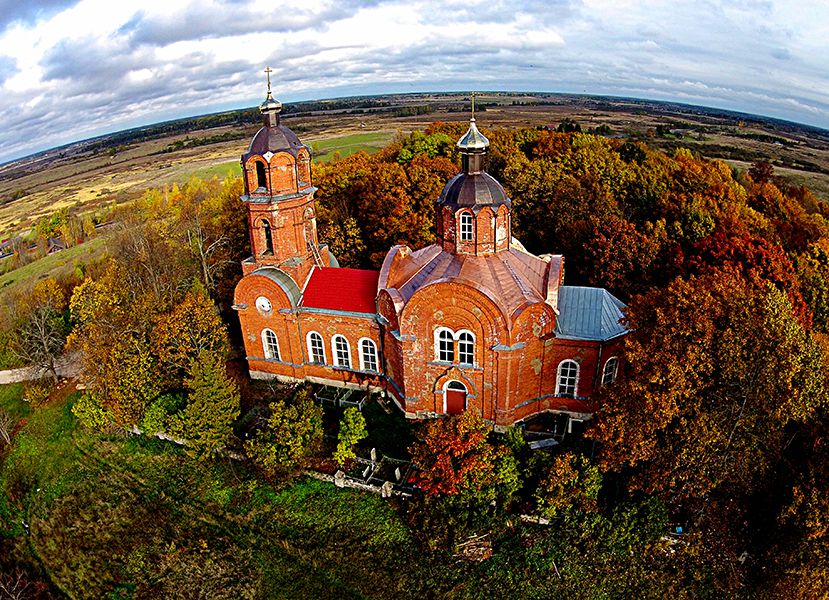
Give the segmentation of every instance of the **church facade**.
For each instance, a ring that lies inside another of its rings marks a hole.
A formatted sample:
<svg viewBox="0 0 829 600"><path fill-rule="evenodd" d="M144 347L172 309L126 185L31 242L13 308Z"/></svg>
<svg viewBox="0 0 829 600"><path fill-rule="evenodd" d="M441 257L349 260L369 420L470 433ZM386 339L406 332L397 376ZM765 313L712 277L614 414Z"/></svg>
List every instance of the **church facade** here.
<svg viewBox="0 0 829 600"><path fill-rule="evenodd" d="M564 286L564 257L560 255L532 255L511 234L511 202L500 183L485 171L488 141L471 118L468 132L457 143L462 159L462 171L448 182L436 203L437 243L418 250L399 245L389 249L380 271L340 268L327 246L317 239L310 150L279 120L281 105L269 92L260 109L264 121L241 160L253 255L242 263L244 275L236 287L234 308L238 311L251 377L310 382L379 391L392 399L408 418L424 418L473 410L497 427L509 426L543 411L564 413L575 419L586 419L595 409L592 399L599 387L612 383L619 374L625 329L621 323L623 304L604 289Z"/></svg>

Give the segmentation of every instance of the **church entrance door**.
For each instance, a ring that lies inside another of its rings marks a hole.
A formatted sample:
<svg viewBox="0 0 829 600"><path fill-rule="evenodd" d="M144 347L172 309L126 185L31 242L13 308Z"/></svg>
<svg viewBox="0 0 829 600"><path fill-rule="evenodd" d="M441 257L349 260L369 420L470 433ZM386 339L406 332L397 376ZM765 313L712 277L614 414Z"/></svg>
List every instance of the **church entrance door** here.
<svg viewBox="0 0 829 600"><path fill-rule="evenodd" d="M445 409L447 414L454 415L462 413L466 408L467 389L461 382L453 380L447 383L445 391L446 397L446 405Z"/></svg>

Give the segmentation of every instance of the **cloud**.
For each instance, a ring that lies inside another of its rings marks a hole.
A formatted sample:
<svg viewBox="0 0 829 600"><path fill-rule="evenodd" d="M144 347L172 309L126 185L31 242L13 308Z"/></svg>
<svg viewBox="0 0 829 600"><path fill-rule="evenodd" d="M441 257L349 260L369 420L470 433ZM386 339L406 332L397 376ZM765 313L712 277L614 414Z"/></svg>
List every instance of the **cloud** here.
<svg viewBox="0 0 829 600"><path fill-rule="evenodd" d="M264 93L263 67L271 65L274 90L282 101L393 91L484 89L584 92L694 102L829 126L826 26L829 9L822 0L802 0L798 11L792 11L783 0L702 0L695 4L674 0L311 0L280 7L267 0L143 0L139 3L90 0L36 2L37 8L0 0L0 120L0 160L123 127L223 108L258 104ZM61 139L47 139L30 133L47 124Z"/></svg>
<svg viewBox="0 0 829 600"><path fill-rule="evenodd" d="M11 0L0 0L0 30L3 30L13 23L19 22L32 23L39 19L47 18L76 4L79 0L38 0L35 2L31 1Z"/></svg>

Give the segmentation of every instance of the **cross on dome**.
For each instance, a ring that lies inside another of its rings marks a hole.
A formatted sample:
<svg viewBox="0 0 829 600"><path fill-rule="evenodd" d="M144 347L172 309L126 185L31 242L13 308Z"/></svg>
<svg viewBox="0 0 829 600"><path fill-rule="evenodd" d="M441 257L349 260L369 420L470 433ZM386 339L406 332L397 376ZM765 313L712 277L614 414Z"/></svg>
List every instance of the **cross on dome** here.
<svg viewBox="0 0 829 600"><path fill-rule="evenodd" d="M274 113L278 114L282 108L282 103L272 97L270 75L274 71L268 66L264 71L266 73L267 81L267 95L265 100L259 106L260 113ZM278 116L277 117L277 124L278 122Z"/></svg>

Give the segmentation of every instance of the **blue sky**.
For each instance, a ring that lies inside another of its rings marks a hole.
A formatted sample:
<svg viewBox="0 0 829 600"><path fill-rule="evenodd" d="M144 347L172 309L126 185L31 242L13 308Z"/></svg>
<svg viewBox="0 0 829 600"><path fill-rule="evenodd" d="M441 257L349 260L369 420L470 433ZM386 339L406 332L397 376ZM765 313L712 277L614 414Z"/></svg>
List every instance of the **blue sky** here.
<svg viewBox="0 0 829 600"><path fill-rule="evenodd" d="M282 101L377 93L443 90L524 90L617 95L699 104L777 117L829 128L829 3L824 0L695 0L460 0L305 0L295 3L252 0L121 0L54 0L40 1L0 0L0 161L107 132L167 119L259 104L264 94L263 67L272 66L275 95Z"/></svg>

